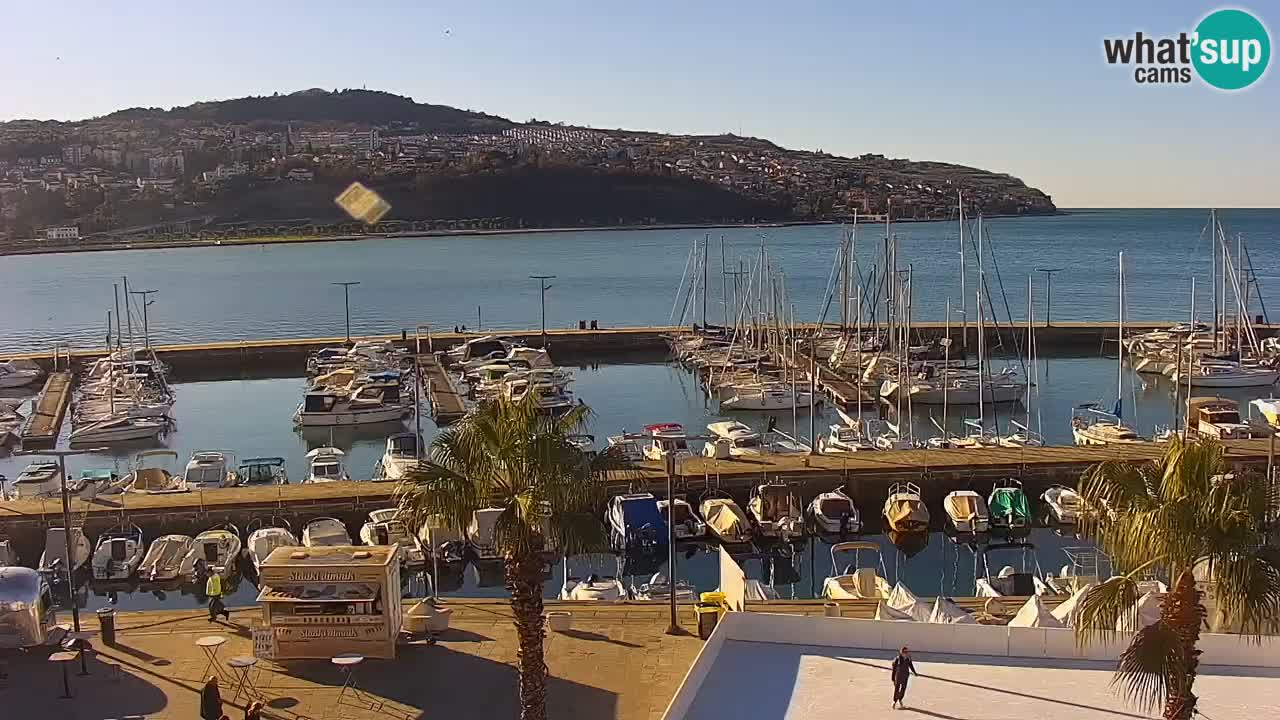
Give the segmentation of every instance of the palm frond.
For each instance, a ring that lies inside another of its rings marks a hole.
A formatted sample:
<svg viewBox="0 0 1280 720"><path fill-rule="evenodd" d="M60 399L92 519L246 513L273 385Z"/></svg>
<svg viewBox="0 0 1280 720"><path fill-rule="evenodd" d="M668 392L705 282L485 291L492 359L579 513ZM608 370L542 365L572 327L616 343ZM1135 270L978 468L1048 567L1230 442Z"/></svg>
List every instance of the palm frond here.
<svg viewBox="0 0 1280 720"><path fill-rule="evenodd" d="M1115 576L1089 589L1081 599L1074 623L1076 642L1081 646L1097 639L1107 639L1116 636L1119 621L1134 614L1137 602L1140 596L1136 582L1128 576Z"/></svg>
<svg viewBox="0 0 1280 720"><path fill-rule="evenodd" d="M1229 627L1237 627L1258 642L1262 634L1274 634L1280 627L1280 548L1272 546L1259 546L1249 551L1219 555L1214 558L1211 570L1215 600Z"/></svg>
<svg viewBox="0 0 1280 720"><path fill-rule="evenodd" d="M1183 656L1181 640L1176 632L1161 620L1138 631L1128 647L1121 655L1112 685L1120 687L1127 700L1145 712L1150 712L1165 701L1171 690L1179 687L1189 675Z"/></svg>

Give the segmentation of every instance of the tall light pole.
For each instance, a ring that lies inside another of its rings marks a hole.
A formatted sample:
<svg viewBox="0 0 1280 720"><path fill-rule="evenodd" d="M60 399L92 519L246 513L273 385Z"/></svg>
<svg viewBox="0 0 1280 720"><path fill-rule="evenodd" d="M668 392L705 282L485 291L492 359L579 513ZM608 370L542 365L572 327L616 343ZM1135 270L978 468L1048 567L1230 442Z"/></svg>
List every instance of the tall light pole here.
<svg viewBox="0 0 1280 720"><path fill-rule="evenodd" d="M150 349L148 307L155 302L148 299L149 295L157 293L157 290L130 290L129 293L133 295L138 295L142 296L143 322L144 342L146 349Z"/></svg>
<svg viewBox="0 0 1280 720"><path fill-rule="evenodd" d="M537 279L540 281L541 293L541 347L545 350L547 346L546 325L545 300L547 290L554 286L547 285L546 281L557 277L553 275L530 275L529 279Z"/></svg>
<svg viewBox="0 0 1280 720"><path fill-rule="evenodd" d="M349 290L350 286L362 284L358 281L350 281L346 282L332 282L331 284L337 286L342 286L344 290L344 301L345 321L346 341L347 345L351 343L349 300Z"/></svg>
<svg viewBox="0 0 1280 720"><path fill-rule="evenodd" d="M674 521L675 517L674 506L674 477L678 471L677 458L674 453L669 452L665 456L667 495L668 556L669 598L669 605L670 611L668 635L679 635L684 634L678 623L677 616L676 584L677 580Z"/></svg>
<svg viewBox="0 0 1280 720"><path fill-rule="evenodd" d="M1051 306L1052 278L1053 274L1064 270L1064 268L1042 268L1038 267L1034 270L1045 274L1047 283L1046 292L1045 325L1047 328L1051 322ZM1029 323L1032 319L1028 318Z"/></svg>
<svg viewBox="0 0 1280 720"><path fill-rule="evenodd" d="M66 573L68 593L73 616L73 632L79 636L81 629L79 610L75 597L75 589L71 556L72 539L65 457L89 454L99 454L107 452L109 448L94 448L90 449L74 449L34 451L20 451L15 454L56 458L59 467L64 537L64 553L63 560ZM81 663L81 674L88 674L83 651L83 640L77 639Z"/></svg>

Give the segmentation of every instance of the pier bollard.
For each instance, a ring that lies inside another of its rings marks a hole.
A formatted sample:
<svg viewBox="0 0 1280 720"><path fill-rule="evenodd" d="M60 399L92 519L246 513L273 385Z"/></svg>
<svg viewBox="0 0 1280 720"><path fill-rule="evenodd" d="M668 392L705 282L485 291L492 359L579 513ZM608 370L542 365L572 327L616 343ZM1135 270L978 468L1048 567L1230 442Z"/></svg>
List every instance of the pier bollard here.
<svg viewBox="0 0 1280 720"><path fill-rule="evenodd" d="M835 602L828 602L824 604L824 617L842 617L841 606Z"/></svg>

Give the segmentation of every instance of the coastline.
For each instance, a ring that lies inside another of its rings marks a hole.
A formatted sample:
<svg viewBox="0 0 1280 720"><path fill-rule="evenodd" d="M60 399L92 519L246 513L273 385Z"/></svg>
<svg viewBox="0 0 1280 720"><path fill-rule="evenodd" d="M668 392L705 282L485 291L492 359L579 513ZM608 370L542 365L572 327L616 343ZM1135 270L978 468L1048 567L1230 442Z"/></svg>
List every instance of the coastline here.
<svg viewBox="0 0 1280 720"><path fill-rule="evenodd" d="M382 233L246 237L222 239L200 239L193 237L178 240L136 241L121 241L62 246L0 246L0 256L15 256L207 247L227 247L278 244L345 242L379 239L414 237L453 237L586 232L688 230L707 230L749 228L759 229L844 224L833 220L797 220L760 223L674 223L668 224L502 229L431 230ZM1018 217L1040 218L1070 214L1058 209L1053 213L1026 215L990 215L987 219ZM948 222L944 219L899 218L893 223Z"/></svg>

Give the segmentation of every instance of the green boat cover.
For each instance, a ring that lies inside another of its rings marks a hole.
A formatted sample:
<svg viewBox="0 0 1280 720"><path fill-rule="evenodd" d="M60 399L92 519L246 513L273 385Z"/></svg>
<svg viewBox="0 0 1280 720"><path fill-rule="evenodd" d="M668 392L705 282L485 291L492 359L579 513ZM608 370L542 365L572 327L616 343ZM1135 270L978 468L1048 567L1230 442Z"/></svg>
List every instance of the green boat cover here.
<svg viewBox="0 0 1280 720"><path fill-rule="evenodd" d="M1028 525L1030 521L1030 511L1028 499L1023 491L1016 487L1001 487L993 490L989 503L989 507L993 523L1009 525L1014 520L1019 520Z"/></svg>

